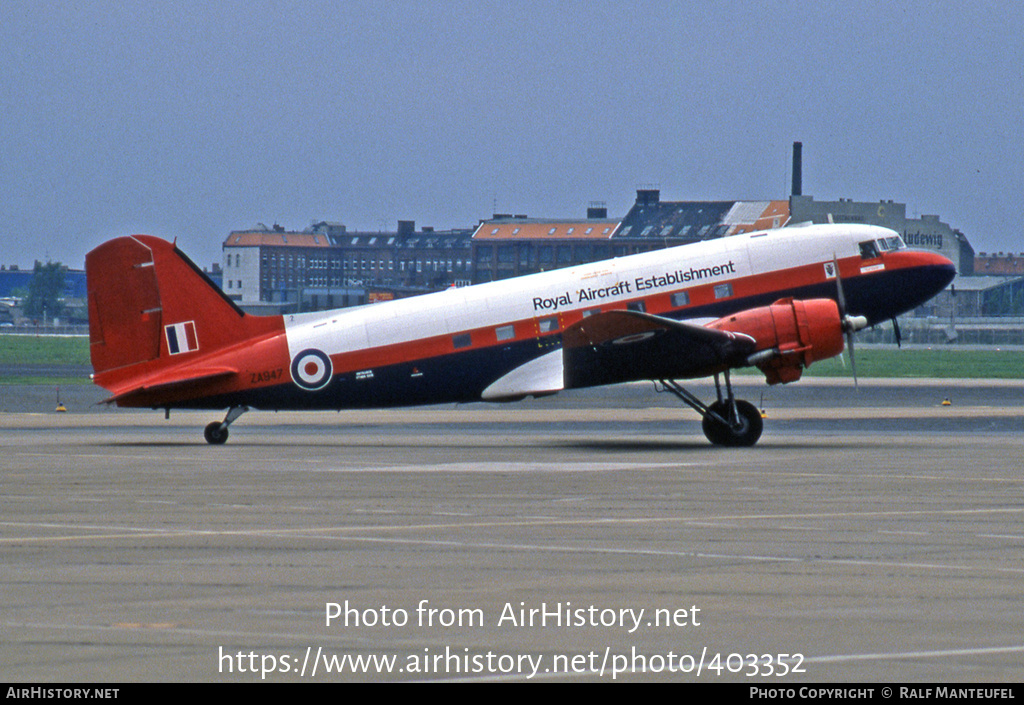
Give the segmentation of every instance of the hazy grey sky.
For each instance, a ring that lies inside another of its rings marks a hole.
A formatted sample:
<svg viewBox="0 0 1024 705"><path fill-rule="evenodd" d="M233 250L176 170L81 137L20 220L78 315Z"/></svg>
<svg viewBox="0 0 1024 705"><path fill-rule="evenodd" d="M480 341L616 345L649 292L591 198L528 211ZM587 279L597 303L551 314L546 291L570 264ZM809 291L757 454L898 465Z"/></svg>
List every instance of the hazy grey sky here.
<svg viewBox="0 0 1024 705"><path fill-rule="evenodd" d="M341 221L353 229L393 229L398 218L441 228L471 226L495 210L541 217L581 217L590 201L605 201L612 216L626 213L639 186L655 185L668 200L785 198L789 192L791 142L804 143L804 193L819 199L894 200L908 204L908 215L933 214L966 233L977 250L1024 250L1021 203L1024 192L1024 11L1020 2L656 2L322 1L205 0L201 2L1 0L0 5L0 263L25 265L48 257L80 268L88 250L109 237L141 231L174 239L202 266L220 260L220 245L229 232L264 222L301 230L315 220Z"/></svg>

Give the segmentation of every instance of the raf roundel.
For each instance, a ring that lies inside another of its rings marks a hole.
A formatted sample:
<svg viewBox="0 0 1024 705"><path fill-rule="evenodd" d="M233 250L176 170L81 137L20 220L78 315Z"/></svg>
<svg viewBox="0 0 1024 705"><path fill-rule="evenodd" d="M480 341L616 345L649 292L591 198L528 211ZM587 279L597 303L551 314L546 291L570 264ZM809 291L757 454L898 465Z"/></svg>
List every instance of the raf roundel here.
<svg viewBox="0 0 1024 705"><path fill-rule="evenodd" d="M332 373L332 364L330 358L320 350L314 349L307 349L297 354L292 360L291 369L292 378L296 385L306 390L313 391L318 390L326 386L331 379Z"/></svg>

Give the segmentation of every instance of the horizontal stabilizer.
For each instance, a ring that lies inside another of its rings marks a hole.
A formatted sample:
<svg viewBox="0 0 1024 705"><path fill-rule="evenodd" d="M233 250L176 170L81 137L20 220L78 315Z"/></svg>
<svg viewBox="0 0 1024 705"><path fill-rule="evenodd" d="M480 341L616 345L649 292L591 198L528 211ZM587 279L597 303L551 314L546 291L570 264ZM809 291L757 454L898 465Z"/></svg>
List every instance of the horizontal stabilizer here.
<svg viewBox="0 0 1024 705"><path fill-rule="evenodd" d="M132 379L132 384L122 389L115 389L113 396L103 400L103 403L112 403L124 400L128 398L149 393L173 389L182 390L192 387L198 387L213 381L226 379L238 374L238 369L224 367L206 367L202 368L189 368L173 373L163 372L141 382Z"/></svg>

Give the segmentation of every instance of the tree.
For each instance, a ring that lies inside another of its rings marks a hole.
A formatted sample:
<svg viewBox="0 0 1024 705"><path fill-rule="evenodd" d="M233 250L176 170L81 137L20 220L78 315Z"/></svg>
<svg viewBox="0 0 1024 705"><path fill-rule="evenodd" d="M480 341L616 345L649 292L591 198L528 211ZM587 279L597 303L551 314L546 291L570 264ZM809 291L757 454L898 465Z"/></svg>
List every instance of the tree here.
<svg viewBox="0 0 1024 705"><path fill-rule="evenodd" d="M65 284L66 267L57 262L48 262L44 264L36 260L33 276L29 283L29 292L24 304L24 313L26 317L34 319L47 318L53 318L62 314L64 306L63 299Z"/></svg>

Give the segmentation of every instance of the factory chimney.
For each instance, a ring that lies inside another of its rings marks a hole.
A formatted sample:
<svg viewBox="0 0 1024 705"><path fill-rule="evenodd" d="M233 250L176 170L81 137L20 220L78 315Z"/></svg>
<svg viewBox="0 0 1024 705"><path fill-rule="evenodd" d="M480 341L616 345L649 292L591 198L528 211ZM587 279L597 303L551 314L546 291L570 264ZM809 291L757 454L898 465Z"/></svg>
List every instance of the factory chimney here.
<svg viewBox="0 0 1024 705"><path fill-rule="evenodd" d="M798 196L802 195L802 142L793 142L792 170L792 196Z"/></svg>

